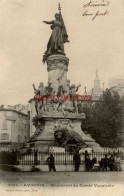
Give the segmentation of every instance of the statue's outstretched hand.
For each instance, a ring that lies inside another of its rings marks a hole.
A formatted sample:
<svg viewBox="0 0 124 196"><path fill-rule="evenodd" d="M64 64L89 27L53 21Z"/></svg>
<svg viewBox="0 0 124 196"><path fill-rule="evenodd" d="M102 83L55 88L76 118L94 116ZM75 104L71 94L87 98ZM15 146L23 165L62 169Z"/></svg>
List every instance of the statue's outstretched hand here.
<svg viewBox="0 0 124 196"><path fill-rule="evenodd" d="M43 23L46 23L46 21L43 21Z"/></svg>
<svg viewBox="0 0 124 196"><path fill-rule="evenodd" d="M32 84L33 88L35 88L35 84L34 83Z"/></svg>

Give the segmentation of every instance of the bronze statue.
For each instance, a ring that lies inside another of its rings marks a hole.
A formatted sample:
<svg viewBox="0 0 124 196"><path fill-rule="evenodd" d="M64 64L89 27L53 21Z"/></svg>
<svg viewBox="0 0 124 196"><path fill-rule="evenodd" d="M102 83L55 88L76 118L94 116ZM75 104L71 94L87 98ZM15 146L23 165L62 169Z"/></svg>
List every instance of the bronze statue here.
<svg viewBox="0 0 124 196"><path fill-rule="evenodd" d="M42 21L47 24L51 24L52 33L47 45L47 49L45 53L44 52L43 60L44 64L46 60L50 55L55 54L60 54L65 55L64 50L64 43L69 42L68 40L68 36L66 30L63 19L62 17L60 3L58 9L59 9L59 13L56 13L55 16L55 20L49 21L50 22L46 21Z"/></svg>

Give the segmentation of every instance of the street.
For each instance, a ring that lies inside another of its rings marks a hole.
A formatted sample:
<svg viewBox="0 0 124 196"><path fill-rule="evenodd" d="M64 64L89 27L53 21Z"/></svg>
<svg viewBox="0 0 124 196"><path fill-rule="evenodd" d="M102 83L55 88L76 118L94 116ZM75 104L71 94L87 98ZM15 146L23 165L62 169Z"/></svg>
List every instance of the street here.
<svg viewBox="0 0 124 196"><path fill-rule="evenodd" d="M46 184L53 184L57 186L59 186L59 184L63 184L68 185L72 183L78 184L82 183L84 184L95 183L99 183L104 182L112 184L113 183L119 183L124 182L124 172L16 172L4 171L0 170L0 183L4 184L13 183L23 183Z"/></svg>

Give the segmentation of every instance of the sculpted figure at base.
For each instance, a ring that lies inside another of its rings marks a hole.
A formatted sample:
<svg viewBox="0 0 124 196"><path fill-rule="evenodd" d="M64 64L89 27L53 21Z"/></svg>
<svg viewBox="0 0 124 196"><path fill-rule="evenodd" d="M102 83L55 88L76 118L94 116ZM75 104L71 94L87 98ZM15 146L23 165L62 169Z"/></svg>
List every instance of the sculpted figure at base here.
<svg viewBox="0 0 124 196"><path fill-rule="evenodd" d="M65 110L65 106L63 98L61 100L61 95L63 95L63 87L61 86L59 86L57 96L59 97L56 97L56 100L57 102L55 110L58 111L59 111L59 107L65 117L66 113Z"/></svg>
<svg viewBox="0 0 124 196"><path fill-rule="evenodd" d="M56 142L59 142L57 143L63 146L69 144L79 144L77 145L81 144L83 145L84 143L81 136L76 132L72 130L69 130L65 128L64 129L56 130L54 133L54 135Z"/></svg>
<svg viewBox="0 0 124 196"><path fill-rule="evenodd" d="M76 86L74 85L76 84L72 84L70 87L70 93L72 102L76 112L77 115L78 113L78 106L77 105L78 103L76 99L76 93L81 85L80 84Z"/></svg>
<svg viewBox="0 0 124 196"><path fill-rule="evenodd" d="M66 112L71 113L69 112L73 113L74 112L74 108L72 103L70 99L69 101L68 98L70 95L70 80L67 80L65 84L61 85L63 86L63 94L65 98L64 105Z"/></svg>
<svg viewBox="0 0 124 196"><path fill-rule="evenodd" d="M78 113L78 107L77 105L78 103L76 99L76 94L78 90L81 85L80 84L76 86L75 85L75 84L70 85L70 80L67 80L66 84L63 85L63 92L65 96L66 96L66 95L70 97L70 101L67 101L65 102L66 110L72 112L72 113L76 112L77 115Z"/></svg>
<svg viewBox="0 0 124 196"><path fill-rule="evenodd" d="M32 121L34 126L35 126L36 130L32 136L30 137L30 141L31 140L39 135L40 135L40 133L44 130L45 124L45 122L43 121L39 121L38 122L37 117L34 117Z"/></svg>
<svg viewBox="0 0 124 196"><path fill-rule="evenodd" d="M38 113L38 101L39 103L38 99L35 99L36 96L38 98L39 97L40 98L39 94L39 90L35 88L35 84L31 85L33 86L35 96L34 95L35 103L35 108L37 115Z"/></svg>
<svg viewBox="0 0 124 196"><path fill-rule="evenodd" d="M36 113L38 114L42 112L42 111L45 112L47 111L46 106L46 102L44 98L46 97L46 90L42 82L39 84L39 86L37 90L35 86L33 83L34 92L36 97L35 100L35 105Z"/></svg>
<svg viewBox="0 0 124 196"><path fill-rule="evenodd" d="M66 116L68 111L70 114L70 112L78 114L78 103L76 99L76 94L78 90L81 85L80 84L76 86L77 85L72 84L70 87L70 80L67 80L66 84L60 85L58 88L57 93L53 88L52 95L56 97L54 97L54 101L52 103L54 107L53 107L56 112L62 112L64 116ZM66 96L71 98L69 99L71 100L66 100Z"/></svg>
<svg viewBox="0 0 124 196"><path fill-rule="evenodd" d="M47 45L47 49L45 53L44 54L43 59L44 64L45 62L48 57L49 56L53 54L60 54L65 55L64 50L64 43L69 42L68 40L68 36L66 30L62 16L61 11L60 4L59 7L59 13L56 13L55 16L55 20L49 21L50 22L46 21L42 21L47 24L51 24L52 33Z"/></svg>
<svg viewBox="0 0 124 196"><path fill-rule="evenodd" d="M70 93L70 80L67 80L66 84L63 85L63 91L64 95L69 95Z"/></svg>

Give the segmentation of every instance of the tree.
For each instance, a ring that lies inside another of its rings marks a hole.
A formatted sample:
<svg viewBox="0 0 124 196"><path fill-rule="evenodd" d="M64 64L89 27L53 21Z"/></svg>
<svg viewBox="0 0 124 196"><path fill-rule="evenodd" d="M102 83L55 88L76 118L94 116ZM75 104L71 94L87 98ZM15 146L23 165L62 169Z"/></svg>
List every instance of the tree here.
<svg viewBox="0 0 124 196"><path fill-rule="evenodd" d="M96 104L91 104L86 106L86 104L81 106L80 108L80 112L84 112L86 116L86 121L85 119L82 123L82 130L86 133L90 134L95 141L104 147L117 147L122 145L122 142L121 137L119 133L121 128L122 110L121 111L122 105L121 100L118 93L116 92L109 92L111 91L107 89L103 94L100 101L95 103Z"/></svg>

